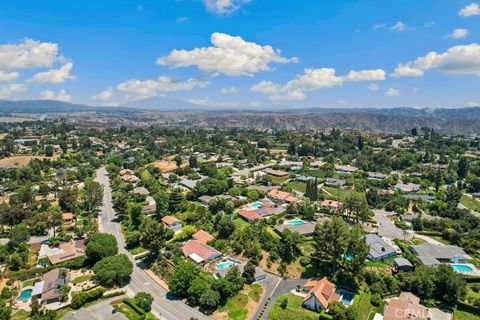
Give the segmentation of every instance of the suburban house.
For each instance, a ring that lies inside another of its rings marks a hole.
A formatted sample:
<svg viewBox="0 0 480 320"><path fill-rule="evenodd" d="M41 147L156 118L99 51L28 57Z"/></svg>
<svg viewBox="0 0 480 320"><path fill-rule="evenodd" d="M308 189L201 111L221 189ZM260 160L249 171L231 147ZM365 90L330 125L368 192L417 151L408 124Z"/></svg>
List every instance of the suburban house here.
<svg viewBox="0 0 480 320"><path fill-rule="evenodd" d="M396 255L396 249L390 245L385 241L377 235L373 234L368 234L365 238L367 244L370 248L367 258L372 261L376 261L383 260L389 257Z"/></svg>
<svg viewBox="0 0 480 320"><path fill-rule="evenodd" d="M152 196L148 196L147 195L146 200L148 203L142 209L142 213L147 214L151 214L156 212L156 202Z"/></svg>
<svg viewBox="0 0 480 320"><path fill-rule="evenodd" d="M75 214L74 214L70 212L66 212L62 214L63 223L68 224L72 223L74 222L76 217Z"/></svg>
<svg viewBox="0 0 480 320"><path fill-rule="evenodd" d="M404 258L395 258L393 261L393 266L396 271L400 271L409 272L413 271L414 268L411 262L408 260Z"/></svg>
<svg viewBox="0 0 480 320"><path fill-rule="evenodd" d="M197 241L201 243L207 244L209 242L215 238L210 234L207 232L203 230L200 230L198 231L192 235L192 238Z"/></svg>
<svg viewBox="0 0 480 320"><path fill-rule="evenodd" d="M84 240L72 240L68 242L63 242L58 245L58 247L51 247L45 244L42 244L40 250L38 258L39 264L43 264L40 261L41 259L48 258L49 262L53 265L57 264L74 259L85 254L85 245Z"/></svg>
<svg viewBox="0 0 480 320"><path fill-rule="evenodd" d="M296 232L304 236L310 236L314 233L315 229L315 223L311 222L306 222L302 224L282 224L275 227L275 231L280 234L286 229L288 229L292 232Z"/></svg>
<svg viewBox="0 0 480 320"><path fill-rule="evenodd" d="M203 206L208 206L210 202L210 201L214 199L215 198L208 195L203 195L198 198L198 199Z"/></svg>
<svg viewBox="0 0 480 320"><path fill-rule="evenodd" d="M165 226L166 227L169 229L174 231L175 232L179 231L181 229L182 225L181 221L173 216L166 216L161 219Z"/></svg>
<svg viewBox="0 0 480 320"><path fill-rule="evenodd" d="M420 304L420 298L409 292L402 292L399 297L393 298L390 301L384 308L384 313L383 320L409 320L413 319L418 320L452 320L452 314L443 311L437 308L428 308Z"/></svg>
<svg viewBox="0 0 480 320"><path fill-rule="evenodd" d="M222 256L220 252L214 248L208 245L197 240L191 240L181 247L184 256L192 259L195 263L199 264L203 264L210 261Z"/></svg>
<svg viewBox="0 0 480 320"><path fill-rule="evenodd" d="M324 200L323 202L322 200L321 207L323 207L325 209L332 211L336 211L341 208L342 204L341 202L333 200Z"/></svg>
<svg viewBox="0 0 480 320"><path fill-rule="evenodd" d="M429 266L437 266L443 263L465 263L472 259L471 257L465 253L463 249L457 246L451 245L439 245L428 243L424 243L422 244L409 246L412 253L418 257L422 265Z"/></svg>
<svg viewBox="0 0 480 320"><path fill-rule="evenodd" d="M359 168L349 165L335 165L335 170L339 173L344 173L348 174L353 173L359 170L357 169Z"/></svg>
<svg viewBox="0 0 480 320"><path fill-rule="evenodd" d="M307 294L303 302L303 307L310 310L315 311L327 310L329 306L332 302L340 300L341 296L336 293L336 289L335 285L328 280L326 276L320 280L311 279L306 282L303 289Z"/></svg>
<svg viewBox="0 0 480 320"><path fill-rule="evenodd" d="M146 188L142 186L143 187L138 187L134 188L131 192L134 194L144 195L146 196L150 195L150 192Z"/></svg>
<svg viewBox="0 0 480 320"><path fill-rule="evenodd" d="M378 172L367 172L368 179L375 180L382 180L388 177L388 175Z"/></svg>
<svg viewBox="0 0 480 320"><path fill-rule="evenodd" d="M277 170L269 168L267 168L266 170L265 168L265 173L278 177L283 177L288 176L289 173L285 171L281 170Z"/></svg>
<svg viewBox="0 0 480 320"><path fill-rule="evenodd" d="M340 188L345 186L346 182L346 180L340 179L331 178L327 178L326 183L328 185L334 187L338 187Z"/></svg>
<svg viewBox="0 0 480 320"><path fill-rule="evenodd" d="M414 192L418 191L420 188L420 184L408 183L407 184L399 182L393 187L396 189L401 191L405 193Z"/></svg>
<svg viewBox="0 0 480 320"><path fill-rule="evenodd" d="M38 297L42 305L44 305L60 301L61 295L60 288L68 283L69 279L68 269L63 269L57 268L48 272L43 275L42 281L36 282L33 289L32 293L32 297Z"/></svg>
<svg viewBox="0 0 480 320"><path fill-rule="evenodd" d="M267 196L273 201L281 202L285 202L289 203L298 201L298 198L292 194L288 192L283 191L276 189L272 189L272 190L268 192Z"/></svg>
<svg viewBox="0 0 480 320"><path fill-rule="evenodd" d="M258 210L240 210L239 212L238 210L238 215L244 220L252 224L258 221L259 220L263 219Z"/></svg>

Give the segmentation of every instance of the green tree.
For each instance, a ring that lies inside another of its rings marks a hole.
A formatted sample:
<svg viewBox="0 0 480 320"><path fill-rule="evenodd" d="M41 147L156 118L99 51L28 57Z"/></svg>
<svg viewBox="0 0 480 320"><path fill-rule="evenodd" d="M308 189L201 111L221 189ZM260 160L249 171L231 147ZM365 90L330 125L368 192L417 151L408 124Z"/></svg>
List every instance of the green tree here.
<svg viewBox="0 0 480 320"><path fill-rule="evenodd" d="M192 168L197 168L198 166L198 160L196 156L192 155L189 158L189 167Z"/></svg>
<svg viewBox="0 0 480 320"><path fill-rule="evenodd" d="M466 283L462 275L456 273L450 265L445 264L441 264L435 271L436 274L434 282L436 287L435 294L439 299L443 301L452 306L456 305L457 301L465 298L467 291Z"/></svg>
<svg viewBox="0 0 480 320"><path fill-rule="evenodd" d="M52 145L46 145L45 148L45 155L48 157L52 157L54 153L54 149Z"/></svg>
<svg viewBox="0 0 480 320"><path fill-rule="evenodd" d="M252 262L248 261L243 270L242 276L245 280L245 282L249 283L253 283L255 280L255 276L256 268L254 264Z"/></svg>
<svg viewBox="0 0 480 320"><path fill-rule="evenodd" d="M133 227L136 228L141 224L142 220L142 211L143 205L140 203L129 203L127 206L127 213L130 218L130 222Z"/></svg>
<svg viewBox="0 0 480 320"><path fill-rule="evenodd" d="M148 249L151 254L155 256L159 254L167 238L170 238L171 232L165 228L163 224L157 221L150 218L146 218L142 224L140 230L140 242L144 248Z"/></svg>
<svg viewBox="0 0 480 320"><path fill-rule="evenodd" d="M188 293L188 299L191 303L195 305L199 305L200 304L200 300L203 294L209 289L209 285L206 280L205 280L200 276L199 276L192 280L192 281L187 291Z"/></svg>
<svg viewBox="0 0 480 320"><path fill-rule="evenodd" d="M93 270L97 279L98 279L100 283L106 286L121 285L125 283L125 282L133 271L133 265L132 263L125 254L117 254L119 255L109 256L99 261L94 265Z"/></svg>
<svg viewBox="0 0 480 320"><path fill-rule="evenodd" d="M336 272L339 264L343 258L347 248L349 232L348 227L342 219L338 217L335 217L330 220L322 224L317 224L313 235L315 251L314 253L314 257L318 262L326 264L330 269L332 273Z"/></svg>
<svg viewBox="0 0 480 320"><path fill-rule="evenodd" d="M457 167L457 174L459 177L459 178L463 179L467 176L469 169L469 163L466 157L461 157L458 162Z"/></svg>
<svg viewBox="0 0 480 320"><path fill-rule="evenodd" d="M147 312L150 311L152 303L153 303L153 298L151 295L151 294L144 292L139 292L134 295L135 304L142 309Z"/></svg>
<svg viewBox="0 0 480 320"><path fill-rule="evenodd" d="M235 294L242 290L244 285L244 280L237 265L236 265L231 268L228 271L225 277L226 280L231 284L232 288L232 289Z"/></svg>
<svg viewBox="0 0 480 320"><path fill-rule="evenodd" d="M77 201L78 199L78 193L76 188L72 187L65 187L58 191L58 196L59 204L63 211L68 212L76 212L78 203Z"/></svg>
<svg viewBox="0 0 480 320"><path fill-rule="evenodd" d="M102 259L107 257L116 255L118 252L118 247L117 242L114 236L110 234L102 233L94 233L88 240L86 247L86 255L89 261L94 263Z"/></svg>
<svg viewBox="0 0 480 320"><path fill-rule="evenodd" d="M86 178L84 182L84 186L82 195L85 212L90 215L96 215L97 213L98 207L100 207L102 203L103 195L103 186L99 183L95 181L91 178Z"/></svg>
<svg viewBox="0 0 480 320"><path fill-rule="evenodd" d="M179 188L175 188L169 197L169 211L174 212L180 211L179 210L181 205L184 199L184 198L180 189Z"/></svg>
<svg viewBox="0 0 480 320"><path fill-rule="evenodd" d="M371 211L368 206L364 193L352 193L347 199L344 207L345 207L347 215L350 219L353 216L356 223L360 220L365 220L371 215Z"/></svg>
<svg viewBox="0 0 480 320"><path fill-rule="evenodd" d="M188 297L188 290L192 282L200 273L200 269L194 264L188 261L181 261L177 266L170 276L168 280L168 285L171 292L176 296L182 298Z"/></svg>
<svg viewBox="0 0 480 320"><path fill-rule="evenodd" d="M220 293L216 291L209 289L203 294L202 295L200 299L200 303L203 307L208 308L214 309L219 305L220 299Z"/></svg>
<svg viewBox="0 0 480 320"><path fill-rule="evenodd" d="M27 225L23 224L18 224L12 228L10 232L10 240L9 244L14 248L16 248L21 244L25 243L29 241L30 237L29 231Z"/></svg>

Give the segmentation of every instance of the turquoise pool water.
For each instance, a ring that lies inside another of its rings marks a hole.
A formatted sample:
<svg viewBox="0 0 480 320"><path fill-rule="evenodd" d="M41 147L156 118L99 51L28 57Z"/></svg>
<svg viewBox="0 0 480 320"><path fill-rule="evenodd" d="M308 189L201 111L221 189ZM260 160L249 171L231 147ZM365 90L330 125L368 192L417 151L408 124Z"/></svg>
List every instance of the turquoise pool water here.
<svg viewBox="0 0 480 320"><path fill-rule="evenodd" d="M258 202L254 202L249 204L250 206L251 207L257 209L262 206L262 202L256 201Z"/></svg>
<svg viewBox="0 0 480 320"><path fill-rule="evenodd" d="M451 264L452 268L457 272L472 272L474 271L473 268L467 265L461 264Z"/></svg>
<svg viewBox="0 0 480 320"><path fill-rule="evenodd" d="M355 297L354 293L353 293L340 289L341 290L337 290L337 295L338 293L341 297L340 302L341 302L345 305L350 305L353 303L354 295Z"/></svg>
<svg viewBox="0 0 480 320"><path fill-rule="evenodd" d="M301 225L306 223L302 220L298 219L295 220L291 220L287 222L286 223L286 224L293 225Z"/></svg>
<svg viewBox="0 0 480 320"><path fill-rule="evenodd" d="M30 289L26 289L28 290L23 290L20 295L18 299L18 300L22 301L26 301L31 298L32 292L34 290Z"/></svg>
<svg viewBox="0 0 480 320"><path fill-rule="evenodd" d="M222 270L232 267L235 263L231 261L225 261L227 262L222 262L218 264L217 263L217 268L218 270Z"/></svg>

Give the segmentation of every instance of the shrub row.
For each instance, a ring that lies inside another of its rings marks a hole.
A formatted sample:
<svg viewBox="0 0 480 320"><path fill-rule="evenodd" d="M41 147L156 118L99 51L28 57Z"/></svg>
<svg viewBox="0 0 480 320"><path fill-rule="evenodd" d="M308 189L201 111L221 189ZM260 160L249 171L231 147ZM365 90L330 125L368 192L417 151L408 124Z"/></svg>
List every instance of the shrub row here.
<svg viewBox="0 0 480 320"><path fill-rule="evenodd" d="M94 301L99 299L102 297L106 290L106 289L101 287L93 290L87 291L78 292L74 293L72 297L72 301L70 306L74 309L78 309L88 302Z"/></svg>
<svg viewBox="0 0 480 320"><path fill-rule="evenodd" d="M123 302L134 310L137 314L141 316L145 314L145 311L136 305L136 304L134 300L130 298L125 298L127 299L123 299Z"/></svg>

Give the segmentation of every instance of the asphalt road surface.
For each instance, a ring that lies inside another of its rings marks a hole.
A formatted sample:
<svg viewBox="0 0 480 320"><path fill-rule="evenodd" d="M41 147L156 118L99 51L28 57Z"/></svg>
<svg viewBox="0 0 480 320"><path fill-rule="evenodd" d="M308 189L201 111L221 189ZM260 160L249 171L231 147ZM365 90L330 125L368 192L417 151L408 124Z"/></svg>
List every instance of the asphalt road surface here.
<svg viewBox="0 0 480 320"><path fill-rule="evenodd" d="M108 176L106 171L103 167L97 170L97 175L96 180L104 186L104 193L103 206L101 212L101 223L103 232L112 234L116 237L119 247L119 252L127 255L134 263L133 271L130 282L127 286L127 290L133 293L143 291L151 294L154 299L152 306L152 312L158 317L162 319L175 320L189 320L190 318L203 319L211 319L197 310L190 307L181 301L167 295L167 291L152 279L136 264L131 254L125 248L125 242L121 231L121 227L119 223L115 221L116 215L112 203L112 195Z"/></svg>

